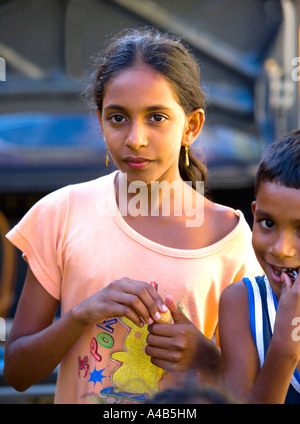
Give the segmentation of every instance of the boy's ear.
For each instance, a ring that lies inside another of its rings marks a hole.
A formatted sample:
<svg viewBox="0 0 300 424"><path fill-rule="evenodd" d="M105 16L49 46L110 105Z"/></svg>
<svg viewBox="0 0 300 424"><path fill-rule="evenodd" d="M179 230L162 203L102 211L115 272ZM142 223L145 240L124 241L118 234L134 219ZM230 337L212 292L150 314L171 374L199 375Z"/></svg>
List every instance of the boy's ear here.
<svg viewBox="0 0 300 424"><path fill-rule="evenodd" d="M183 136L182 143L184 146L187 144L190 146L196 139L201 131L204 123L205 121L205 117L204 110L201 108L197 108L199 109L196 109L191 113L187 119L186 128Z"/></svg>
<svg viewBox="0 0 300 424"><path fill-rule="evenodd" d="M253 217L254 216L256 208L256 201L253 201L251 204L251 209Z"/></svg>

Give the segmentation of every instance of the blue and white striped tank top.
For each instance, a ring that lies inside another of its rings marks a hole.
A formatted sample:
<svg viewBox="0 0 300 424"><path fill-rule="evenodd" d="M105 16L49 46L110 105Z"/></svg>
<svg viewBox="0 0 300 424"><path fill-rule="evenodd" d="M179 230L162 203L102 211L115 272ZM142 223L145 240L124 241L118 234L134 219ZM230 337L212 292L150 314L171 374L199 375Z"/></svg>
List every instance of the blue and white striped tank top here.
<svg viewBox="0 0 300 424"><path fill-rule="evenodd" d="M252 334L257 348L260 363L260 367L262 367L270 342L273 333L277 307L277 298L270 285L266 276L259 277L245 278L243 279L247 287L249 300L250 322ZM285 400L285 404L300 404L300 373L296 368Z"/></svg>

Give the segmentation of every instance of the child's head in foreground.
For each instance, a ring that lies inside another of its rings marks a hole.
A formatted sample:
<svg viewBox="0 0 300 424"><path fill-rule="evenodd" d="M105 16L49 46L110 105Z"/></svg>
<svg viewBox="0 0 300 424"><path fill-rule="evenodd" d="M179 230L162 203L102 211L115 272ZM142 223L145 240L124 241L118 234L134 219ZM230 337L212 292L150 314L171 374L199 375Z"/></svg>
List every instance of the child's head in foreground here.
<svg viewBox="0 0 300 424"><path fill-rule="evenodd" d="M202 385L195 380L195 378L189 378L182 387L171 387L155 394L147 403L150 404L195 404L235 404L238 402L226 390L221 388L207 385Z"/></svg>
<svg viewBox="0 0 300 424"><path fill-rule="evenodd" d="M265 273L275 294L280 297L282 283L281 274L286 273L293 283L297 275L300 264L300 141L300 130L295 130L272 144L265 153L258 167L255 188L255 202L251 205L254 218L253 231L253 245L257 258Z"/></svg>

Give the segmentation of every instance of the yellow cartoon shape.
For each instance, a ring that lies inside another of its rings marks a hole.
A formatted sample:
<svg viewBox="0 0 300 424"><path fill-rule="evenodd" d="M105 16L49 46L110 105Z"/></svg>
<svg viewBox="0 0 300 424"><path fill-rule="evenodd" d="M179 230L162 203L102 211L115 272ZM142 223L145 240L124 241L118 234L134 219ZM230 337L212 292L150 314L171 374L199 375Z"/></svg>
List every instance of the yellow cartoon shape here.
<svg viewBox="0 0 300 424"><path fill-rule="evenodd" d="M124 324L129 327L129 332L125 340L125 344L124 351L120 352L116 352L111 355L112 359L119 361L121 364L119 368L113 373L113 382L118 391L124 391L132 393L146 393L152 395L158 391L158 383L165 371L162 369L152 364L150 358L145 352L145 348L147 344L146 339L149 333L146 325L142 328L138 327L135 325L125 317L122 320Z"/></svg>

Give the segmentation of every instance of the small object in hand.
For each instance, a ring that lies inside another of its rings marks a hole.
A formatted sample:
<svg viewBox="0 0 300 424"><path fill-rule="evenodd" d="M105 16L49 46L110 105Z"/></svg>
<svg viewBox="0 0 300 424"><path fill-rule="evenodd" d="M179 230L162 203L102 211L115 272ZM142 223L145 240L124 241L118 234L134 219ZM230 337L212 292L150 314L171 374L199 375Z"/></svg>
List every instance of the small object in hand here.
<svg viewBox="0 0 300 424"><path fill-rule="evenodd" d="M167 312L160 312L161 318L157 321L155 322L160 323L167 323L167 324L171 322L172 316L170 311L169 308Z"/></svg>

